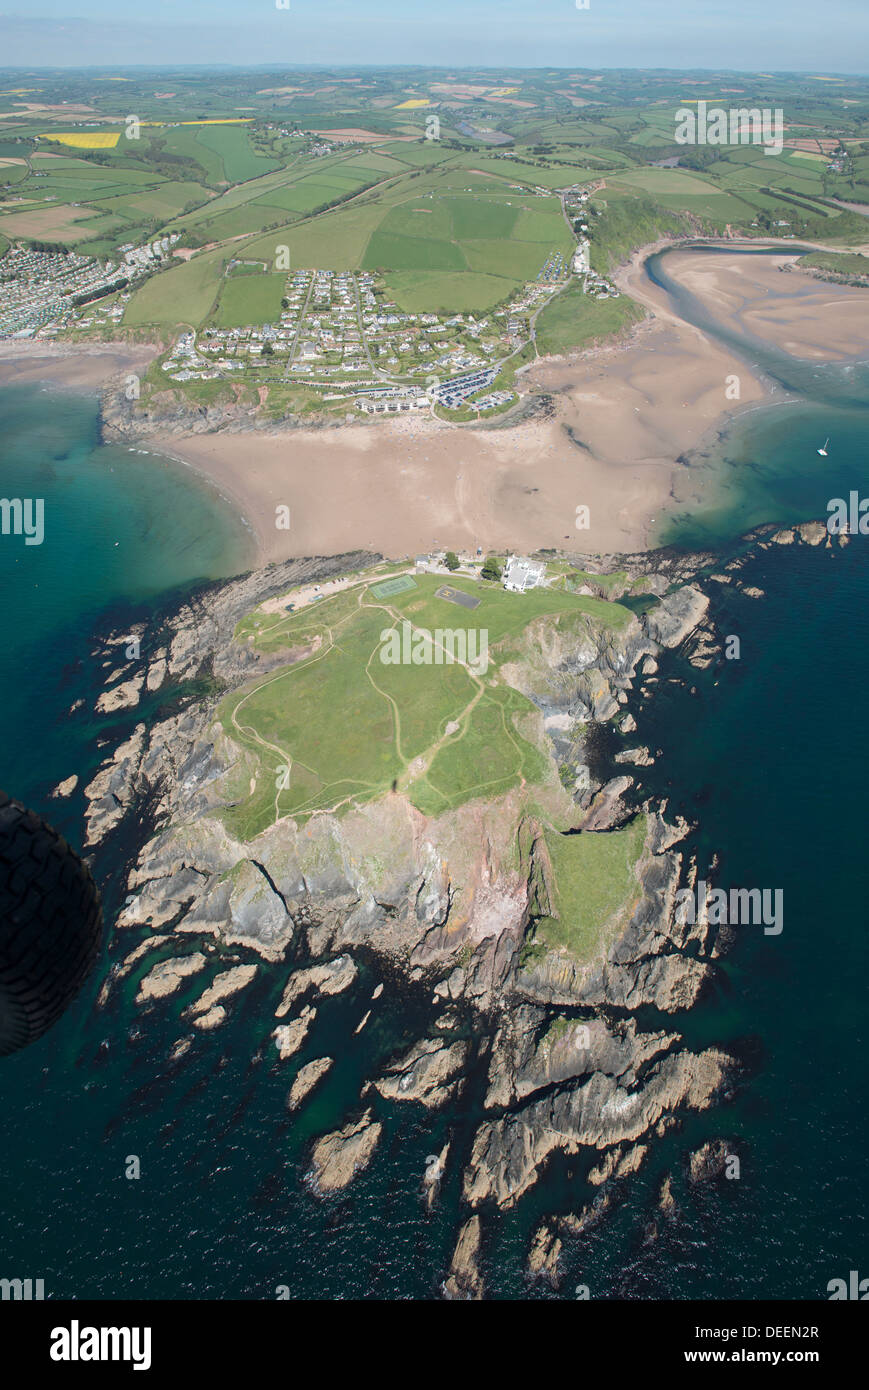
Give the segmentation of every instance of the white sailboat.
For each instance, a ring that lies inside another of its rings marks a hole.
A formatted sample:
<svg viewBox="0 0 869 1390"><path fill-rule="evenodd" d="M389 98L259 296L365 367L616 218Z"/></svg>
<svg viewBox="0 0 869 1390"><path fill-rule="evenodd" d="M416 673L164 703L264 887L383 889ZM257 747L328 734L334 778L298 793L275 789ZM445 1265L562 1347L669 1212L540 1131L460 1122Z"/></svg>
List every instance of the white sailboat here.
<svg viewBox="0 0 869 1390"><path fill-rule="evenodd" d="M818 449L817 452L820 456L826 457L828 454L828 446L830 441L828 437L825 441L824 446Z"/></svg>

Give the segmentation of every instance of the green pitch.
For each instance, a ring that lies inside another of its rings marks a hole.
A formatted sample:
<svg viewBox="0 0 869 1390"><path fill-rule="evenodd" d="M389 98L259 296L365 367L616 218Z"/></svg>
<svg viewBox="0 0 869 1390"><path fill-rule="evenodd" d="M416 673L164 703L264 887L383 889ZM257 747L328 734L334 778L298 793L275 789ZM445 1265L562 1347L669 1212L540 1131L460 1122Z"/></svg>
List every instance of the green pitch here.
<svg viewBox="0 0 869 1390"><path fill-rule="evenodd" d="M416 588L416 582L410 575L401 575L372 586L371 593L377 598L386 598L391 597L406 590Z"/></svg>

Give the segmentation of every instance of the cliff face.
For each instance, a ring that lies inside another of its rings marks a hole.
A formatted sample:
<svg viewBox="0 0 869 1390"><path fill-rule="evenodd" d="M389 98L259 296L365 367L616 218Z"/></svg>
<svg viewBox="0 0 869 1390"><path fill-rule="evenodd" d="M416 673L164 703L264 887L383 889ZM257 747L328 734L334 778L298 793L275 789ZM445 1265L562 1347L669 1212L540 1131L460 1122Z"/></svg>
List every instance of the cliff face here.
<svg viewBox="0 0 869 1390"><path fill-rule="evenodd" d="M276 418L265 411L253 400L250 388L246 392L236 383L227 383L219 402L198 405L177 389L171 389L171 382L167 388L158 390L134 402L128 400L123 390L110 388L102 394L101 421L105 439L136 443L149 435L180 436L220 432L240 433L285 431L297 427L311 429L321 424L334 427L338 422L323 415L311 414L301 417L291 412Z"/></svg>
<svg viewBox="0 0 869 1390"><path fill-rule="evenodd" d="M647 1004L670 1016L694 1003L711 970L704 924L688 928L675 924L674 894L694 873L677 846L689 827L667 825L660 807L630 804L633 777L620 777L603 787L582 759L582 732L589 722L621 718L641 664L651 670L662 649L709 636L703 592L684 583L620 629L539 619L529 625L503 677L533 701L540 745L548 749L553 789L573 800L580 835L604 836L638 813L646 826L625 898L600 927L593 947L581 954L536 939L537 923L559 917L559 886L539 809L523 787L428 818L397 792L337 814L281 819L247 842L237 838L224 821L227 778L239 751L215 719L217 696L204 697L153 726L138 724L88 786L87 839L96 847L146 801L157 824L129 874L127 904L117 921L114 962L102 998L154 944L186 961L176 971L159 964L142 985L145 1000L161 1002L205 962L201 949L232 948L267 968L291 956L298 968L285 992L275 1044L281 1059L296 1053L314 1021L317 998L352 985L354 951L374 952L416 985L429 986L433 1017L424 1034L367 1088L369 1109L348 1116L346 1127L320 1141L312 1157L312 1188L332 1192L375 1159L380 1130L377 1104L463 1105L470 1073L486 1072L485 1098L462 1184L469 1207L509 1207L539 1179L553 1151L607 1150L612 1171L631 1171L621 1148L664 1128L681 1107L706 1108L726 1085L729 1059L716 1049L692 1054L677 1031L642 1032L632 1013ZM283 564L207 593L172 617L129 705L140 691L205 676L231 690L282 659L233 642L234 625L256 604L298 583L361 567L375 558L355 555ZM213 997L206 992L188 1015L194 1028L219 1026L226 1016L223 985ZM124 960L122 939L133 927L149 933ZM250 970L227 983L229 994L246 987L256 972ZM130 669L122 664L111 675L122 687L131 687ZM470 1038L457 1032L458 1018L473 1019ZM675 576L657 576L649 584L661 593Z"/></svg>

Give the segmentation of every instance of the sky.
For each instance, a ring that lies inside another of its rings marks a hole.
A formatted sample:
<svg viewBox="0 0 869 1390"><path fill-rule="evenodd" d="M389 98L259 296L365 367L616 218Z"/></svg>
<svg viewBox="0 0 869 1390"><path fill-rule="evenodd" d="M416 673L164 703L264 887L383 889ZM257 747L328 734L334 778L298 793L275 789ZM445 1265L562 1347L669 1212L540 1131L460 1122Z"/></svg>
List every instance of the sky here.
<svg viewBox="0 0 869 1390"><path fill-rule="evenodd" d="M149 0L139 7L114 0L32 0L33 13L20 1L0 14L0 66L266 64L276 68L310 64L345 65L421 64L425 66L699 68L744 70L866 73L869 68L869 0L629 0L588 0L588 8L577 8L577 0L289 0L289 8L278 8L284 0Z"/></svg>

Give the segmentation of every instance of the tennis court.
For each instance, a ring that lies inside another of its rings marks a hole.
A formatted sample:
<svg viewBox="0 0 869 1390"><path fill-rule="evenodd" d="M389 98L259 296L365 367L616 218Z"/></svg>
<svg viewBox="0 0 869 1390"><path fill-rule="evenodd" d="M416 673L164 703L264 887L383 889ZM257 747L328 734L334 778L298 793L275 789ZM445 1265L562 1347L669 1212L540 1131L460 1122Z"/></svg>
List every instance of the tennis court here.
<svg viewBox="0 0 869 1390"><path fill-rule="evenodd" d="M370 592L377 598L388 598L409 589L417 587L414 579L408 575L400 575L373 585Z"/></svg>

